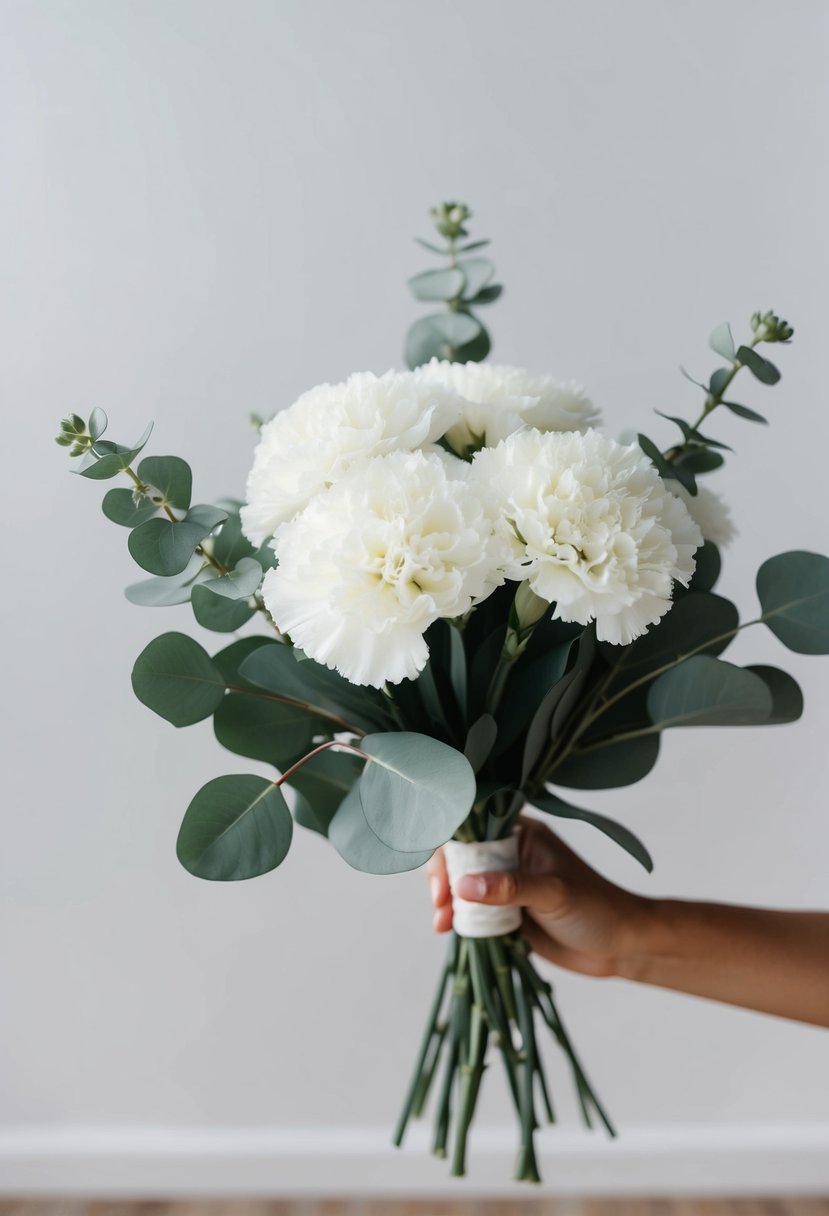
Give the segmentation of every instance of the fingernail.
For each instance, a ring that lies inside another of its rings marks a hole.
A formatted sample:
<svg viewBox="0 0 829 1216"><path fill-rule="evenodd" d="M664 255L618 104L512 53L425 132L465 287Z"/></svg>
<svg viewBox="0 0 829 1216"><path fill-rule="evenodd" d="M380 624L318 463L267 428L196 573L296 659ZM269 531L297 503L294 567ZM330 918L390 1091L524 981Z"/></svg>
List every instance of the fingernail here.
<svg viewBox="0 0 829 1216"><path fill-rule="evenodd" d="M430 879L430 884L432 901L434 905L437 905L441 887L440 880L435 876Z"/></svg>
<svg viewBox="0 0 829 1216"><path fill-rule="evenodd" d="M486 895L487 887L487 881L482 875L467 875L462 877L458 885L457 893L461 898L473 900L481 899Z"/></svg>

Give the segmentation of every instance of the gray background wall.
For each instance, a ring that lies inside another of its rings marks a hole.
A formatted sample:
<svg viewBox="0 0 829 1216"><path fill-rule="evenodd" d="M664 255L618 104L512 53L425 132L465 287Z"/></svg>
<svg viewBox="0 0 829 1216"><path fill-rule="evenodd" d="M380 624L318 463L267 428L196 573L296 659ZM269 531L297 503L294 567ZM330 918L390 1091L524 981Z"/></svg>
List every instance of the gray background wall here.
<svg viewBox="0 0 829 1216"><path fill-rule="evenodd" d="M114 437L128 442L156 418L152 451L182 453L193 463L199 500L241 491L254 440L246 416L280 409L311 383L399 363L402 334L415 313L403 280L429 263L410 237L428 234L426 208L440 197L462 197L475 208L474 235L489 235L506 294L490 313L497 358L583 380L603 408L609 429L654 425L652 408L690 414L697 398L676 364L707 373L706 334L724 317L742 328L755 307L775 307L798 327L778 390L745 385L742 399L770 413L769 430L718 417L716 431L738 449L721 482L742 533L721 585L751 617L755 568L769 554L793 547L827 550L825 474L829 426L825 404L827 7L818 0L701 2L349 0L224 0L1 0L0 5L0 374L5 422L4 789L0 1120L9 1128L101 1125L384 1125L393 1118L443 945L432 939L421 875L382 880L350 872L321 840L300 832L282 870L238 887L198 883L178 867L173 849L179 821L193 791L215 774L258 767L221 753L207 724L178 733L134 701L128 681L133 657L158 631L191 627L188 608L153 612L128 605L119 589L135 577L123 532L102 519L96 486L72 477L51 437L66 410L108 409ZM826 780L829 666L786 654L770 636L751 631L732 648L735 661L778 662L803 680L807 716L788 729L674 732L656 771L639 785L590 799L642 833L658 861L651 879L580 824L561 834L612 877L642 891L786 906L828 906ZM825 1033L667 993L557 974L561 1002L603 1094L622 1126L825 1121L829 1052ZM504 1124L503 1091L494 1079L481 1119Z"/></svg>

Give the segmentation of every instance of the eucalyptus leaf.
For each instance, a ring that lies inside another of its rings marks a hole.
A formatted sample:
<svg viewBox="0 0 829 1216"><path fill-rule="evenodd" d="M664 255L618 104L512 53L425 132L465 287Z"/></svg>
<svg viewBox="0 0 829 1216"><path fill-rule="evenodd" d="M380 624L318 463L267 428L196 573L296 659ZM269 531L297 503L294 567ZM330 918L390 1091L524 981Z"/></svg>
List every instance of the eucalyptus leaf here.
<svg viewBox="0 0 829 1216"><path fill-rule="evenodd" d="M766 720L766 724L786 724L798 720L802 715L804 705L802 691L794 678L786 672L772 666L762 665L751 665L745 669L752 672L761 678L767 686L772 696L773 706L770 717Z"/></svg>
<svg viewBox="0 0 829 1216"><path fill-rule="evenodd" d="M733 413L741 418L761 424L768 425L767 419L762 415L746 406L734 402L724 401L721 404L727 408Z"/></svg>
<svg viewBox="0 0 829 1216"><path fill-rule="evenodd" d="M559 765L549 772L548 779L557 785L581 789L601 789L625 787L640 781L653 769L659 754L659 736L655 733L616 742L611 739L600 746L593 742L582 749L577 749Z"/></svg>
<svg viewBox="0 0 829 1216"><path fill-rule="evenodd" d="M327 836L331 819L346 795L353 787L361 771L363 762L353 754L329 749L320 753L302 765L290 779L290 784L296 793L294 820L309 829Z"/></svg>
<svg viewBox="0 0 829 1216"><path fill-rule="evenodd" d="M231 600L248 599L257 591L262 578L262 568L256 560L250 557L244 557L238 563L228 574L212 578L203 584L203 589L213 594Z"/></svg>
<svg viewBox="0 0 829 1216"><path fill-rule="evenodd" d="M166 607L189 602L194 587L202 580L209 578L204 561L198 554L194 554L190 561L183 571L174 576L150 578L128 586L125 590L125 596L131 602L137 605L149 607Z"/></svg>
<svg viewBox="0 0 829 1216"><path fill-rule="evenodd" d="M153 456L142 459L137 471L140 480L153 488L167 505L178 510L186 511L190 506L192 490L192 472L187 462L176 456Z"/></svg>
<svg viewBox="0 0 829 1216"><path fill-rule="evenodd" d="M433 327L442 338L446 347L452 349L457 349L471 342L479 336L482 327L478 321L467 313L459 312L449 312L445 314L437 315L432 318Z"/></svg>
<svg viewBox="0 0 829 1216"><path fill-rule="evenodd" d="M470 242L458 247L457 253L465 253L485 247L491 244L491 239L483 239Z"/></svg>
<svg viewBox="0 0 829 1216"><path fill-rule="evenodd" d="M543 700L564 674L573 644L572 640L568 640L539 655L529 655L519 660L511 671L499 710L499 724L496 754L502 754L519 736L529 724Z"/></svg>
<svg viewBox="0 0 829 1216"><path fill-rule="evenodd" d="M262 777L251 775L226 775L214 779L201 788L191 802L182 822L177 842L177 856L184 868L197 877L217 881L237 881L255 877L270 871L281 864L288 852L292 837L293 821L282 791Z"/></svg>
<svg viewBox="0 0 829 1216"><path fill-rule="evenodd" d="M225 681L220 671L203 648L189 636L176 632L169 632L151 641L136 659L132 674L132 684L135 694L142 703L177 727L193 724L211 715L225 696Z"/></svg>
<svg viewBox="0 0 829 1216"><path fill-rule="evenodd" d="M328 838L342 858L353 868L364 873L381 874L395 874L419 868L432 856L433 849L414 852L394 850L378 838L367 821L361 801L359 789L355 788L346 795L333 815L328 826Z"/></svg>
<svg viewBox="0 0 829 1216"><path fill-rule="evenodd" d="M221 633L232 633L239 629L252 618L256 609L250 604L249 599L232 599L222 595L213 590L209 581L193 587L190 598L194 616L198 624L208 630Z"/></svg>
<svg viewBox="0 0 829 1216"><path fill-rule="evenodd" d="M713 351L732 363L736 356L736 348L729 324L724 321L714 329L709 338L709 345Z"/></svg>
<svg viewBox="0 0 829 1216"><path fill-rule="evenodd" d="M465 277L461 270L452 268L428 270L409 279L409 286L416 299L426 302L439 301L448 301L460 297L465 288Z"/></svg>
<svg viewBox="0 0 829 1216"><path fill-rule="evenodd" d="M638 444L643 452L652 462L663 479L676 479L691 495L696 495L697 489L693 473L677 464L669 463L654 443L640 432L637 437Z"/></svg>
<svg viewBox="0 0 829 1216"><path fill-rule="evenodd" d="M503 291L503 286L494 284L485 287L474 297L468 301L469 304L477 306L484 305L494 302L500 297Z"/></svg>
<svg viewBox="0 0 829 1216"><path fill-rule="evenodd" d="M331 725L299 708L245 692L230 692L219 702L214 714L214 732L219 743L228 750L242 756L263 761L281 771L311 750L314 737L327 732Z"/></svg>
<svg viewBox="0 0 829 1216"><path fill-rule="evenodd" d="M463 292L463 298L466 302L473 300L484 287L488 284L495 274L495 266L487 257L478 257L476 258L464 258L457 264L462 272L465 280L465 286Z"/></svg>
<svg viewBox="0 0 829 1216"><path fill-rule="evenodd" d="M793 652L808 654L829 654L829 557L806 551L790 551L768 559L759 569L756 584L764 621L779 640Z"/></svg>
<svg viewBox="0 0 829 1216"><path fill-rule="evenodd" d="M406 732L367 735L360 743L360 749L369 757L357 786L368 824L381 841L391 849L407 852L431 851L449 839L466 818L475 798L475 777L470 763L460 752L429 736Z"/></svg>
<svg viewBox="0 0 829 1216"><path fill-rule="evenodd" d="M539 809L556 817L580 820L594 826L619 845L651 873L653 869L653 861L647 849L629 829L597 813L572 806L553 793L548 792L532 798L532 804Z"/></svg>
<svg viewBox="0 0 829 1216"><path fill-rule="evenodd" d="M478 322L481 331L473 340L453 350L454 360L458 362L481 362L486 359L491 349L491 342L489 334L484 326Z"/></svg>
<svg viewBox="0 0 829 1216"><path fill-rule="evenodd" d="M97 440L90 451L88 461L79 468L70 470L81 476L95 480L111 479L121 473L143 449L148 441L154 425L150 423L142 436L133 447L127 447L103 440Z"/></svg>
<svg viewBox="0 0 829 1216"><path fill-rule="evenodd" d="M670 466L674 471L674 476L680 481L680 473L690 473L696 476L711 472L721 467L724 462L723 456L718 452L702 448L683 451Z"/></svg>
<svg viewBox="0 0 829 1216"><path fill-rule="evenodd" d="M493 749L498 732L498 726L493 716L485 713L470 726L464 747L464 753L475 774L480 771Z"/></svg>
<svg viewBox="0 0 829 1216"><path fill-rule="evenodd" d="M178 573L186 567L198 545L206 538L215 526L226 518L226 513L218 508L202 506L191 508L183 520L175 522L162 518L153 518L135 528L130 534L128 541L129 551L138 565L152 574L169 577Z"/></svg>
<svg viewBox="0 0 829 1216"><path fill-rule="evenodd" d="M145 496L136 494L128 488L114 488L107 491L102 501L102 510L105 516L113 522L124 527L133 528L158 515L158 506Z"/></svg>
<svg viewBox="0 0 829 1216"><path fill-rule="evenodd" d="M694 573L687 589L682 588L681 584L675 584L674 596L679 594L698 593L711 591L718 581L722 565L720 551L716 544L710 541L704 541L703 545L694 554L696 565Z"/></svg>
<svg viewBox="0 0 829 1216"><path fill-rule="evenodd" d="M736 726L761 724L768 721L773 709L772 695L765 682L755 673L707 655L696 655L662 674L655 680L648 693L648 712L655 727L659 729L693 726Z"/></svg>
<svg viewBox="0 0 829 1216"><path fill-rule="evenodd" d="M249 655L263 647L282 645L277 640L272 641L262 636L251 636L238 639L215 654L212 660L221 673L229 690L253 690L257 688L240 674L240 666Z"/></svg>
<svg viewBox="0 0 829 1216"><path fill-rule="evenodd" d="M747 366L754 376L762 383L768 385L774 385L780 380L781 374L774 364L757 353L757 351L748 346L740 346L737 351L737 358L743 365Z"/></svg>
<svg viewBox="0 0 829 1216"><path fill-rule="evenodd" d="M434 325L435 316L429 316L417 319L409 329L406 337L405 350L405 359L408 367L412 370L428 362L434 357L441 357L445 346L444 338Z"/></svg>
<svg viewBox="0 0 829 1216"><path fill-rule="evenodd" d="M93 440L97 441L106 430L108 423L108 419L104 410L99 407L95 407L91 413L87 424L87 428Z"/></svg>
<svg viewBox="0 0 829 1216"><path fill-rule="evenodd" d="M730 369L724 368L718 368L712 374L709 381L709 392L712 397L717 397L723 390L728 380L731 373Z"/></svg>

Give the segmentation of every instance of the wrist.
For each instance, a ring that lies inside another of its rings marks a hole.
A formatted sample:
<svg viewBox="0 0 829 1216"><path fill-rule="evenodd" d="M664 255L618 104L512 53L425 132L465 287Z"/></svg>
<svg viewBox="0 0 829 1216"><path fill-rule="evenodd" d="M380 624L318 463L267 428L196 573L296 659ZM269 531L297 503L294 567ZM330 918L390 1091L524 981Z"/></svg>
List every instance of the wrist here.
<svg viewBox="0 0 829 1216"><path fill-rule="evenodd" d="M615 973L617 977L636 982L647 983L655 961L672 953L672 944L675 938L673 909L676 901L636 896L633 900L621 937L620 949L616 959Z"/></svg>

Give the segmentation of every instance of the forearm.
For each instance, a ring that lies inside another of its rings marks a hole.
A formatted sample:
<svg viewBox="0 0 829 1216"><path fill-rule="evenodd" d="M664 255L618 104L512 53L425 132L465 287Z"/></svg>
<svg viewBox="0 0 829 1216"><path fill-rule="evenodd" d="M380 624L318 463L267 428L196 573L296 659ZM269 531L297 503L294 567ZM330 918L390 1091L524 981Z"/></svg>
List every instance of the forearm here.
<svg viewBox="0 0 829 1216"><path fill-rule="evenodd" d="M829 913L772 910L673 900L647 900L616 973L621 977L771 1014L829 1027Z"/></svg>

